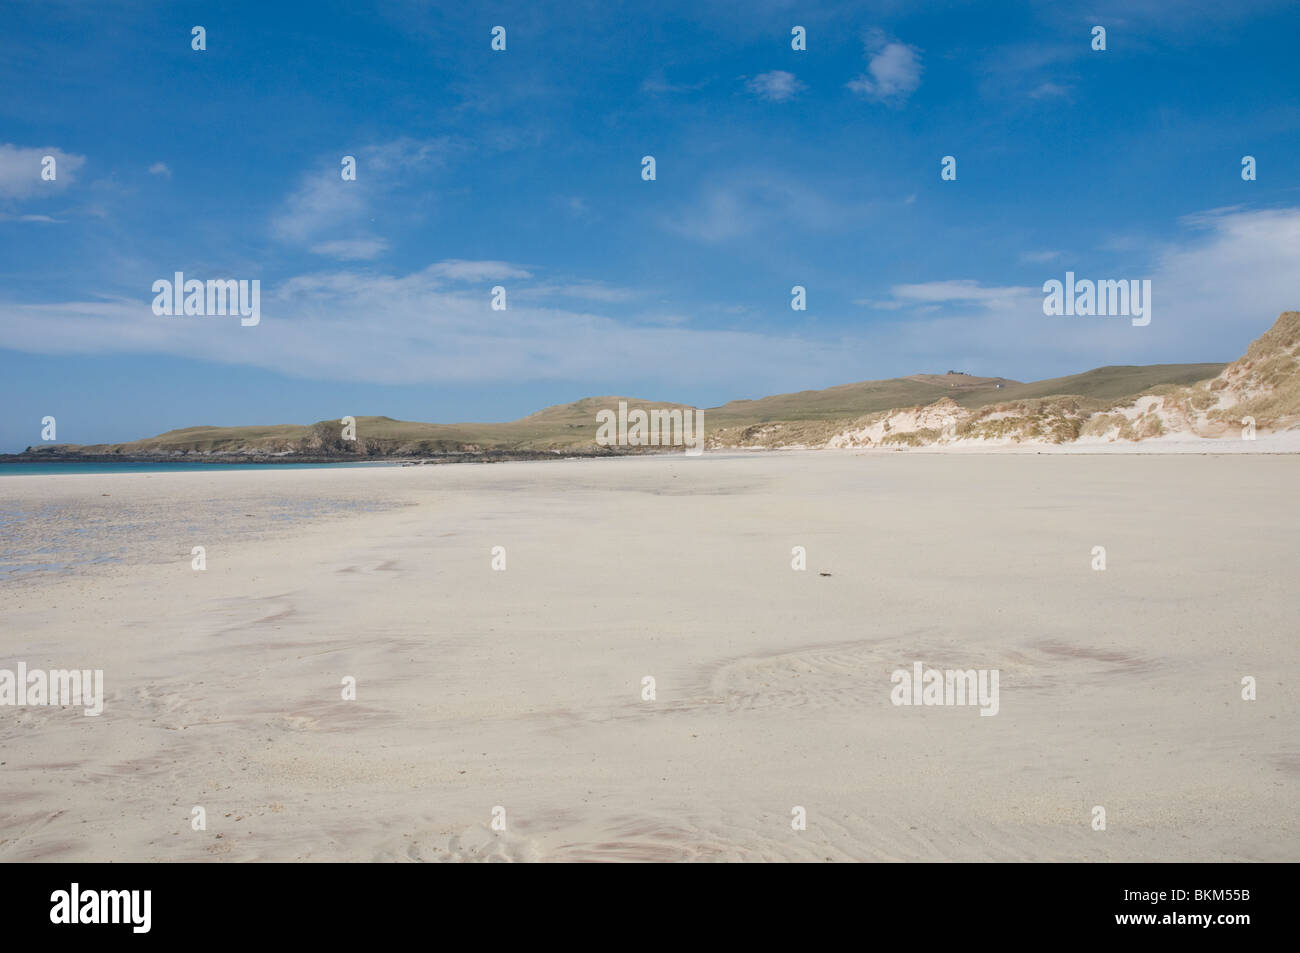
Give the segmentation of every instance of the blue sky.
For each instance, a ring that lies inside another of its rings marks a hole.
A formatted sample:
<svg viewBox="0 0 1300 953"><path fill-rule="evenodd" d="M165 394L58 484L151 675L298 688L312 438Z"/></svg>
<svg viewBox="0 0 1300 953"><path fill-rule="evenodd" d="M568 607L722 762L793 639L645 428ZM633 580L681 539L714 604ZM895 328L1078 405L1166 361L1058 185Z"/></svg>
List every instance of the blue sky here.
<svg viewBox="0 0 1300 953"><path fill-rule="evenodd" d="M1286 308L1300 308L1299 8L1295 3L1105 2L1075 13L1056 3L341 3L15 2L0 13L0 451L39 443L41 417L56 415L60 442L122 441L195 424L288 423L367 413L438 422L513 419L550 404L611 393L700 404L948 368L1031 380L1107 364L1232 360ZM1137 329L1122 317L1044 317L1042 283L1069 270L1084 278L1152 279L1152 324ZM151 284L178 271L191 278L260 279L262 323L250 328L229 317L155 317ZM340 179L342 156L357 157L357 181ZM807 287L807 311L790 309L793 285ZM507 311L489 308L492 286L507 288ZM942 156L956 156L957 180L940 180ZM1256 157L1258 180L1242 181L1241 156ZM1093 25L1107 27L1107 51L1091 50ZM641 156L655 156L657 180L641 180ZM56 156L57 180L40 180L44 155ZM807 51L791 50L793 26L807 28ZM191 50L192 26L206 28L206 51ZM506 51L490 49L495 25L506 27Z"/></svg>

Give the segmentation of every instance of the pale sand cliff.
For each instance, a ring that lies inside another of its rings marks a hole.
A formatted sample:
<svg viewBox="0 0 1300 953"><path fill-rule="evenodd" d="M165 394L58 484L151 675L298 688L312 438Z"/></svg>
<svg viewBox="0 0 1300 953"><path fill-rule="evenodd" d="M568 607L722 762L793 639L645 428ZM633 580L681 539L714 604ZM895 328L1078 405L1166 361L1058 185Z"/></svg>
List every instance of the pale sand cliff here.
<svg viewBox="0 0 1300 953"><path fill-rule="evenodd" d="M0 576L0 665L103 668L108 699L102 716L49 708L0 708L0 860L1066 860L1300 860L1300 705L1295 611L1299 459L1294 456L1031 456L837 452L340 470L8 477L0 480L0 511L31 516L4 525L6 562L75 562L72 570ZM918 661L934 667L1000 669L1000 709L894 707L889 673ZM791 571L791 547L807 547L808 571ZM340 700L340 679L356 676L358 700ZM207 572L191 571L192 546L206 546ZM1258 678L1258 701L1240 699L1244 675ZM309 503L307 522L268 518ZM491 570L491 547L506 547L507 571ZM493 807L506 808L507 831L489 830ZM190 830L194 805L207 809L207 831ZM793 806L807 808L807 831L791 830ZM657 679L657 701L640 699L644 675ZM1089 568L1096 545L1107 547L1107 571ZM1093 806L1106 807L1107 830L1091 829Z"/></svg>
<svg viewBox="0 0 1300 953"><path fill-rule="evenodd" d="M1159 453L1198 447L1215 452L1241 452L1243 443L1245 452L1300 451L1300 311L1284 312L1270 329L1250 344L1247 353L1211 378L1186 386L1160 385L1142 393L1106 402L1067 394L966 407L947 397L928 405L884 411L868 415L828 436L820 431L774 422L723 436L722 441L741 447L801 446L841 449L926 447L932 449L1014 450L1065 447L1106 452L1157 443Z"/></svg>

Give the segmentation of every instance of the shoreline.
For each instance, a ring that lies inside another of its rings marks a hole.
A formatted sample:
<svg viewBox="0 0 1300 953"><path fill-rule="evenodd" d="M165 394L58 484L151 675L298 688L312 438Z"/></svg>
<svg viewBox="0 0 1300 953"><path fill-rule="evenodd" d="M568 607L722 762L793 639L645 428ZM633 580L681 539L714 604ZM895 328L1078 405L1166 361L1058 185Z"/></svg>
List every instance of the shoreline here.
<svg viewBox="0 0 1300 953"><path fill-rule="evenodd" d="M88 454L47 451L0 454L0 466L67 464L100 464L201 466L205 465L278 466L385 465L420 466L482 462L533 462L684 455L681 447L608 447L597 449L505 450L470 451L429 454L399 454L345 455L209 453L157 454ZM863 446L817 446L797 444L771 446L735 445L708 447L701 452L712 455L746 453L812 452L885 454L894 453L972 453L979 454L1024 453L1300 453L1300 430L1262 433L1254 440L1176 436L1152 438L1136 441L1073 441L1057 443L1022 441L959 441L909 445Z"/></svg>
<svg viewBox="0 0 1300 953"><path fill-rule="evenodd" d="M307 465L333 465L337 464L370 465L396 464L403 465L431 465L460 462L491 462L521 460L545 460L563 456L599 458L604 456L635 455L605 452L519 451L482 451L414 456L395 455L375 456L304 455L206 454L144 454L138 455L59 453L51 450L36 453L0 454L0 465L21 465L95 463L202 465L231 465L268 466L298 464Z"/></svg>
<svg viewBox="0 0 1300 953"><path fill-rule="evenodd" d="M1009 442L995 443L962 442L912 446L733 446L706 448L701 456L797 454L820 454L855 456L926 455L995 456L1018 455L1211 455L1300 455L1300 430L1260 434L1256 439L1163 437L1137 441L1046 443ZM637 448L608 448L592 451L481 451L418 456L373 456L364 458L331 456L178 455L96 455L43 453L37 454L0 454L0 475L10 467L69 465L171 466L200 469L205 466L253 468L301 466L322 467L402 467L443 466L468 463L545 462L685 456L680 448Z"/></svg>

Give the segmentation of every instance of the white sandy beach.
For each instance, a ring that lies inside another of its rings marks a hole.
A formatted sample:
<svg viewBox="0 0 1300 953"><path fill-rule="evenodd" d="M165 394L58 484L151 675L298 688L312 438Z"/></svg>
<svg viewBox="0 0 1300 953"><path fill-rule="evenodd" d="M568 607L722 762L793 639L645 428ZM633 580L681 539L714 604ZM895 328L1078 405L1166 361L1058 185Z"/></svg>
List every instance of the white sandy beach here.
<svg viewBox="0 0 1300 953"><path fill-rule="evenodd" d="M0 477L0 510L8 514L0 562L61 568L0 574L0 666L104 669L106 705L98 718L72 708L0 707L0 860L1087 860L1300 860L1300 705L1295 583L1300 565L1300 457L1271 455L1061 455L862 453L843 451L332 470ZM1000 671L1000 711L891 705L890 672L925 666ZM791 547L807 547L807 572L791 570ZM1240 682L1256 677L1258 700L1242 701ZM341 700L343 677L357 678L357 700ZM190 568L195 545L206 547L207 571ZM1093 546L1106 547L1107 570L1091 569ZM492 570L492 547L506 547L507 569ZM193 807L206 808L207 830L191 830ZM792 807L806 808L807 830L792 830ZM641 699L643 676L656 679L656 700ZM490 829L495 806L505 807L506 831ZM1106 808L1106 830L1092 829L1094 805Z"/></svg>

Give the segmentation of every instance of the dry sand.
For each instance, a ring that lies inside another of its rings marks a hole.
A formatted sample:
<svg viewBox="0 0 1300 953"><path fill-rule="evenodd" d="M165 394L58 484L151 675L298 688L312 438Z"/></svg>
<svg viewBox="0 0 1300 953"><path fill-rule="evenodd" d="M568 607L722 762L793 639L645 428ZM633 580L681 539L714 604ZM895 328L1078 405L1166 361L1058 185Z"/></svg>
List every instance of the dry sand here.
<svg viewBox="0 0 1300 953"><path fill-rule="evenodd" d="M823 452L427 467L0 478L0 512L26 516L6 526L0 561L67 568L0 575L0 667L103 668L108 700L99 718L71 708L0 707L0 860L1280 860L1299 861L1300 748L1296 616L1300 456L962 455ZM1000 713L983 718L976 707L894 707L889 673L919 661L931 667L1000 670ZM791 570L791 547L807 547L808 571ZM1240 680L1258 679L1258 701L1242 701ZM193 545L206 546L207 571L191 570ZM357 701L340 699L343 676L357 678ZM491 547L506 547L507 570L491 569ZM1107 571L1090 569L1096 545L1107 547ZM207 830L191 830L193 806L206 808ZM640 698L645 675L657 679L657 700ZM807 830L792 830L792 807L806 808ZM1106 808L1107 830L1092 830L1093 806ZM495 806L505 807L506 831L489 828Z"/></svg>

